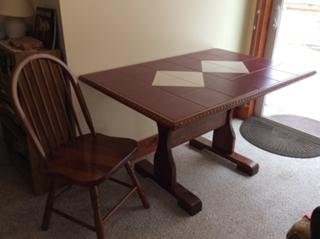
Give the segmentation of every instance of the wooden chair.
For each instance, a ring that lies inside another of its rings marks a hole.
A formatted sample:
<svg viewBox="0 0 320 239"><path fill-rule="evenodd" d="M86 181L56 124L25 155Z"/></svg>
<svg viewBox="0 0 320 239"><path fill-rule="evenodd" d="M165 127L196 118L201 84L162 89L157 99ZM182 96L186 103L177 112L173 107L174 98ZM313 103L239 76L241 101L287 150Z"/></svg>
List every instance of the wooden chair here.
<svg viewBox="0 0 320 239"><path fill-rule="evenodd" d="M43 231L48 229L52 212L68 219L96 232L98 239L104 238L104 232L103 225L106 221L124 202L130 195L137 191L144 207L149 209L149 204L134 171L130 158L137 148L136 141L124 138L111 137L96 133L77 79L63 62L52 56L44 54L29 56L15 69L11 84L11 98L16 113L20 119L32 144L44 163L44 168L50 179L50 189L47 200L42 226ZM57 177L65 178L71 184L87 187L90 192L94 216L95 226L90 225L53 207L54 201L57 196L55 192ZM132 189L103 217L100 211L99 190L98 186L107 179L108 179ZM133 185L123 182L111 177L116 171L125 167L132 181ZM74 107L74 102L78 102L86 124L89 130L89 134L83 134Z"/></svg>

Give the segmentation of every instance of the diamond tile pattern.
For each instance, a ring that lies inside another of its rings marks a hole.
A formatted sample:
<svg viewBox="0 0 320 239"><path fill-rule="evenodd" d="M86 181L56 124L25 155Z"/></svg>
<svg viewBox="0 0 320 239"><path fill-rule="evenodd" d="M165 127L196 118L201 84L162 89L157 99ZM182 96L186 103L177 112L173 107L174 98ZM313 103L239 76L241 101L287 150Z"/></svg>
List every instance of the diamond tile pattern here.
<svg viewBox="0 0 320 239"><path fill-rule="evenodd" d="M182 87L205 87L203 76L203 72L210 73L241 73L246 74L244 73L249 73L248 69L242 61L217 61L208 60L204 61L201 61L202 72L192 71L157 71L153 82L151 86L159 86Z"/></svg>

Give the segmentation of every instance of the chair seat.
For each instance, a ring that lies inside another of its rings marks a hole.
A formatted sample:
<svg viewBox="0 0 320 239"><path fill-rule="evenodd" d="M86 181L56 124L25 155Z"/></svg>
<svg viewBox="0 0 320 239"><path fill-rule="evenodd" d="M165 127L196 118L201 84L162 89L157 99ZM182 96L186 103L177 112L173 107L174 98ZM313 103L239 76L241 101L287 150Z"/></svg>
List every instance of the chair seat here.
<svg viewBox="0 0 320 239"><path fill-rule="evenodd" d="M107 178L122 165L127 162L127 158L137 149L137 141L130 139L106 136L101 134L97 134L94 136L90 134L81 136L77 137L75 141L63 146L57 151L52 154L48 163L48 173L57 174L67 178L75 183L82 185L89 185L97 183Z"/></svg>

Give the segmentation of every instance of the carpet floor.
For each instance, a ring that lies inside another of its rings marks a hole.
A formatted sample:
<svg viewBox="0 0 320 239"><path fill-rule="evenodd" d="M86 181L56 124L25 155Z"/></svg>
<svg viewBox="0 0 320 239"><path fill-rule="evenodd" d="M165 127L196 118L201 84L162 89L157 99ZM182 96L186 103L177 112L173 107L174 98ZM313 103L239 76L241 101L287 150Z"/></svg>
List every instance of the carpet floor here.
<svg viewBox="0 0 320 239"><path fill-rule="evenodd" d="M320 157L311 159L296 159L279 156L263 151L245 141L240 135L238 131L241 121L234 121L237 135L236 150L244 155L249 156L260 164L260 171L255 177L249 177L235 170L233 165L206 151L198 151L190 149L188 145L181 145L173 150L176 161L179 181L197 195L203 201L203 210L195 216L190 217L176 205L176 201L163 190L149 179L141 179L152 207L148 210L143 209L137 196L132 197L110 220L105 227L106 238L139 238L157 239L164 238L168 239L179 238L189 239L193 238L210 239L284 239L287 231L295 221L299 220L304 213L320 204ZM11 164L1 157L0 172L0 238L9 239L92 239L96 238L94 233L53 214L50 230L46 232L41 232L40 227L45 201L45 196L35 197L31 194L28 183ZM78 217L91 222L92 216L88 192L80 188L74 188L58 200L56 206L74 214ZM119 186L108 182L102 186L103 208L108 208L124 191ZM119 177L128 179L124 172L119 172Z"/></svg>

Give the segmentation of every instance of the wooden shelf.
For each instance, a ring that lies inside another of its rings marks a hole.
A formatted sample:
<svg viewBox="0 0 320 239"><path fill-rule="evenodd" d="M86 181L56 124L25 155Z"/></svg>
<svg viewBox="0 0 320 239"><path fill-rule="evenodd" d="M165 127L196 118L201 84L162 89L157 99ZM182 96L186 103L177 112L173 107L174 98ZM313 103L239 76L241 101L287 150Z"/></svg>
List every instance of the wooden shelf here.
<svg viewBox="0 0 320 239"><path fill-rule="evenodd" d="M20 124L20 123L12 109L8 91L9 87L10 80L16 66L29 56L40 53L44 53L52 55L61 58L60 50L34 50L26 51L18 50L14 49L7 44L6 41L0 41L0 55L1 59L0 70L0 122L2 126L3 130L3 136L7 150L9 154L10 159L14 161L16 157L19 157L19 160L25 160L26 162L31 161L30 158L37 157L29 153L28 146L28 140L23 129ZM45 192L45 185L37 185L36 179L40 177L39 172L36 172L30 165L31 175L33 180L32 183L33 190L35 194L39 194Z"/></svg>

